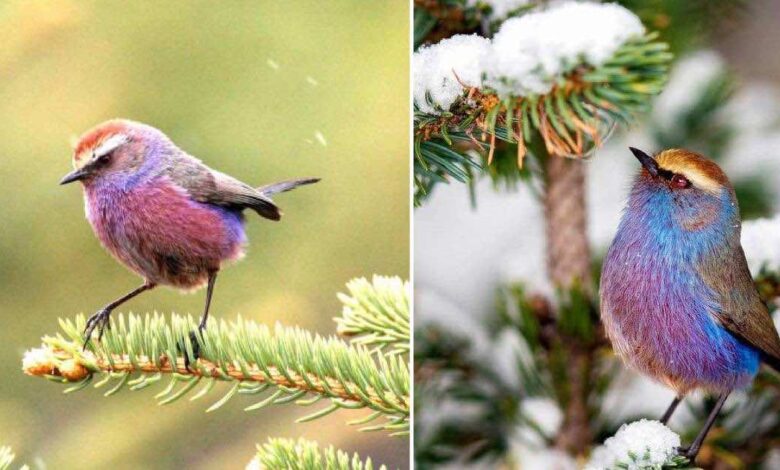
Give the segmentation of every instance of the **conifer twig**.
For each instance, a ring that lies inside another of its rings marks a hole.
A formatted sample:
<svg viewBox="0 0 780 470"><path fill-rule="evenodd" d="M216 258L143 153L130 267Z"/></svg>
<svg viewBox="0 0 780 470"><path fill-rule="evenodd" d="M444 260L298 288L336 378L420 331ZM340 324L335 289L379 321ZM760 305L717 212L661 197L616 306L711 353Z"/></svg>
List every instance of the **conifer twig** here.
<svg viewBox="0 0 780 470"><path fill-rule="evenodd" d="M404 354L408 353L410 348L409 311L410 285L397 277L374 276L371 283L364 278L351 280L346 286L350 294L339 294L339 298L344 305L341 317L334 318L338 326L337 333L349 337L353 343L368 346L375 346L389 355Z"/></svg>
<svg viewBox="0 0 780 470"><path fill-rule="evenodd" d="M190 400L198 399L208 393L217 380L234 384L227 394L207 410L211 411L221 406L237 393L255 395L271 389L272 393L258 403L247 407L248 411L274 404L293 402L300 405L310 405L323 398L329 399L330 405L298 420L307 421L324 416L340 408L367 408L374 411L362 424L384 416L388 421L362 430L386 430L396 434L408 433L409 372L407 364L399 358L372 354L364 346L347 344L335 338L324 338L296 328L277 326L274 330L240 318L234 322L212 321L202 333L196 333L201 358L193 363L188 371L184 366L184 353L193 358L189 334L197 329L193 317L173 315L169 324L161 314L138 316L117 314L101 341L82 350L85 319L81 314L74 320L59 320L63 331L53 336L44 336L42 347L26 352L22 368L27 375L40 376L71 385L65 392L81 390L97 377L96 388L114 381L106 396L113 394L124 388L139 390L170 376L169 386L157 396L161 404L171 403L192 391L203 381L203 386Z"/></svg>
<svg viewBox="0 0 780 470"><path fill-rule="evenodd" d="M659 40L659 33L639 33L635 31L602 60L593 60L584 53L575 57L555 56L554 51L542 56L531 54L528 60L537 60L538 64L521 67L491 68L480 64L514 63L515 56L504 57L506 47L491 50L483 41L451 38L414 54L419 63L415 78L414 146L415 160L415 205L421 204L436 184L453 180L472 184L476 175L487 173L492 177L512 183L529 176L523 165L527 154L542 159L535 151L542 147L546 154L557 157L585 158L591 156L609 137L619 123L632 123L636 117L649 109L651 101L665 86L672 57L667 44ZM563 6L534 12L538 24L564 10ZM506 28L505 41L499 41L504 26L491 41L506 44L523 28ZM607 13L594 6L582 21L595 21ZM467 64L458 62L464 54L475 55L475 59ZM464 83L454 71L456 66L469 78ZM486 157L474 160L469 150L476 150ZM630 12L622 18L632 24L640 24L636 18L631 22ZM561 61L548 71L548 61ZM515 145L510 152L501 152L505 147ZM564 2L576 6L579 2ZM509 156L515 164L506 161Z"/></svg>
<svg viewBox="0 0 780 470"><path fill-rule="evenodd" d="M246 469L251 470L270 469L305 470L318 470L322 469L335 470L371 470L375 468L370 458L362 460L356 452L351 456L346 452L336 449L332 445L322 451L316 442L300 439L296 440L286 439L276 439L272 438L262 445L258 445L258 453ZM377 470L386 470L386 466L380 465Z"/></svg>

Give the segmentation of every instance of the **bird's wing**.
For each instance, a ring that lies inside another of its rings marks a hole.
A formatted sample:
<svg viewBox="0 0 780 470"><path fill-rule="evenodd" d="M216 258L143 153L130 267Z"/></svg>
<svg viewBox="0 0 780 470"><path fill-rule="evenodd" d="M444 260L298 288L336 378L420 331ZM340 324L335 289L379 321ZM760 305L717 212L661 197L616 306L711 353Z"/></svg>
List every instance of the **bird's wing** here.
<svg viewBox="0 0 780 470"><path fill-rule="evenodd" d="M278 221L281 217L281 212L272 200L254 188L226 174L211 169L198 160L191 158L180 160L168 167L166 174L173 182L185 190L196 201L240 209L249 208L255 211L261 216L271 220Z"/></svg>
<svg viewBox="0 0 780 470"><path fill-rule="evenodd" d="M750 273L742 247L737 245L735 250L724 250L723 256L714 256L704 263L700 271L703 279L719 296L718 302L720 307L714 314L721 324L734 335L759 350L770 365L780 370L780 338L769 313L761 298ZM728 251L737 255L732 257L727 256Z"/></svg>

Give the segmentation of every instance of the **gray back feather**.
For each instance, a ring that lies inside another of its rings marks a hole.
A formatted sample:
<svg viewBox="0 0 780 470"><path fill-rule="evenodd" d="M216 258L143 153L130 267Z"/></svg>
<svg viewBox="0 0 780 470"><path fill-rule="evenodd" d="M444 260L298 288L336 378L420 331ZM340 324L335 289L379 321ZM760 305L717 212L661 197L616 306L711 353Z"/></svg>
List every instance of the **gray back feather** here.
<svg viewBox="0 0 780 470"><path fill-rule="evenodd" d="M176 159L167 167L165 174L176 184L186 190L189 195L196 201L242 210L246 208L252 209L261 216L270 220L279 221L282 213L269 197L274 194L291 190L300 185L311 184L320 180L315 178L298 179L269 184L259 188L255 188L228 175L210 168L197 159L188 155L184 154Z"/></svg>

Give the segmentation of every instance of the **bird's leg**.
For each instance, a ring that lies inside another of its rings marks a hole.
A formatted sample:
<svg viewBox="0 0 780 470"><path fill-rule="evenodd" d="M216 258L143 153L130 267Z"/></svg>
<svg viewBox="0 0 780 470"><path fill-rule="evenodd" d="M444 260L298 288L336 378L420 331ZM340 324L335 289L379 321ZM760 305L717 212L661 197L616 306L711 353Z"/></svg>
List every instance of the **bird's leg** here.
<svg viewBox="0 0 780 470"><path fill-rule="evenodd" d="M211 271L209 273L206 296L204 311L200 320L198 328L198 331L201 332L206 328L212 297L217 275L217 271ZM192 360L197 360L200 352L200 347L195 333L194 331L190 333L190 338L193 354ZM185 369L189 369L190 362L190 358L185 349L184 354Z"/></svg>
<svg viewBox="0 0 780 470"><path fill-rule="evenodd" d="M682 396L676 396L660 419L660 422L665 425L666 425L669 420L673 414L679 404L683 398Z"/></svg>
<svg viewBox="0 0 780 470"><path fill-rule="evenodd" d="M214 287L216 280L217 274L217 270L209 273L208 283L207 288L205 305L204 310L199 325L199 331L205 329L207 322Z"/></svg>
<svg viewBox="0 0 780 470"><path fill-rule="evenodd" d="M693 463L707 435L715 421L729 394L730 393L722 393L719 397L714 407L710 413L706 421L704 426L689 448L687 450L681 449L685 456Z"/></svg>
<svg viewBox="0 0 780 470"><path fill-rule="evenodd" d="M153 288L157 285L147 281L141 286L137 288L125 295L111 302L95 313L87 320L84 332L85 338L83 348L85 351L93 332L97 327L98 331L98 340L102 339L103 334L106 328L111 326L109 325L110 314L115 308L143 292Z"/></svg>

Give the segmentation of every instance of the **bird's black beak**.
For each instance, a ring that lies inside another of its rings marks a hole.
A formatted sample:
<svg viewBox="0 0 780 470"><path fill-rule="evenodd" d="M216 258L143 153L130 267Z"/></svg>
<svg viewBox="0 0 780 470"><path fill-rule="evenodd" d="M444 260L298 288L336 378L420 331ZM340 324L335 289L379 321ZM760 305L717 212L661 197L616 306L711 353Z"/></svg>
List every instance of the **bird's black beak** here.
<svg viewBox="0 0 780 470"><path fill-rule="evenodd" d="M639 161L648 171L653 177L657 177L659 173L659 165L653 157L646 153L638 149L633 147L629 147L630 150Z"/></svg>
<svg viewBox="0 0 780 470"><path fill-rule="evenodd" d="M89 173L83 169L77 169L67 174L60 180L59 184L62 185L68 184L77 181L84 179Z"/></svg>

